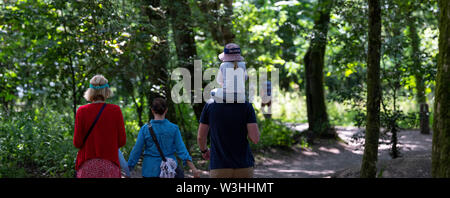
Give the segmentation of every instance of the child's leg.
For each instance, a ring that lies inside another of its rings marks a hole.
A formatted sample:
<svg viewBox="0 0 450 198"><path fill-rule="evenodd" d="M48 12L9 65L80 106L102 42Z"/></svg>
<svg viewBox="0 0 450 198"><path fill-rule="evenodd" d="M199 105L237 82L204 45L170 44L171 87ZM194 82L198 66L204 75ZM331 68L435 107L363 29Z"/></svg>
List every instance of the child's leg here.
<svg viewBox="0 0 450 198"><path fill-rule="evenodd" d="M224 95L223 88L215 88L217 89L213 89L211 92L211 95L214 100L218 103L222 103L224 100Z"/></svg>

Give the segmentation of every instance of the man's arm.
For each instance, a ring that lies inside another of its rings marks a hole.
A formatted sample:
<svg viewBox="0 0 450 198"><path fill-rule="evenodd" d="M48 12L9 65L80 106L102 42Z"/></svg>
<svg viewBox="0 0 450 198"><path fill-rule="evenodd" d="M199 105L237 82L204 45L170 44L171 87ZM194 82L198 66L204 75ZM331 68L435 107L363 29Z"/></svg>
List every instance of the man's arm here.
<svg viewBox="0 0 450 198"><path fill-rule="evenodd" d="M260 134L257 123L248 123L247 126L248 134L248 138L255 144L257 144L258 143L260 138Z"/></svg>
<svg viewBox="0 0 450 198"><path fill-rule="evenodd" d="M198 130L197 142L201 151L207 150L207 138L209 130L209 125L201 123L200 124ZM203 157L208 160L209 158L209 151L205 152L207 153L203 153Z"/></svg>
<svg viewBox="0 0 450 198"><path fill-rule="evenodd" d="M197 142L199 146L202 151L207 149L207 137L209 130L209 125L201 123L200 123L199 127L198 132Z"/></svg>

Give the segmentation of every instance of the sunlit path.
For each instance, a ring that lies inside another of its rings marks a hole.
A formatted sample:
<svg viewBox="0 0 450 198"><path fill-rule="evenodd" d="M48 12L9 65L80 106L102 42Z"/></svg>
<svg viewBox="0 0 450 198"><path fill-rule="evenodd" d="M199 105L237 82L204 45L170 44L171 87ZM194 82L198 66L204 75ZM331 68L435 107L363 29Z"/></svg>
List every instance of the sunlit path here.
<svg viewBox="0 0 450 198"><path fill-rule="evenodd" d="M272 153L268 154L269 157L260 156L257 160L257 164L255 172L256 177L265 178L279 177L286 178L298 177L302 178L317 177L330 177L338 171L350 168L359 168L362 159L363 149L363 141L356 141L351 138L360 133L359 129L352 127L337 127L337 131L340 138L347 143L339 142L335 143L327 140L321 140L310 148L302 148L298 147L293 149L293 151L280 151L276 150ZM431 135L422 135L418 130L408 130L399 132L399 150L406 160L395 165L399 168L408 164L414 156L419 156L419 158L431 163ZM385 163L391 161L389 154L390 145L384 144L380 144L379 149L379 161ZM429 171L421 174L424 177L430 177ZM415 172L410 172L411 177L420 177L415 175ZM391 175L391 177L397 177L403 175ZM427 167L427 163L423 166Z"/></svg>

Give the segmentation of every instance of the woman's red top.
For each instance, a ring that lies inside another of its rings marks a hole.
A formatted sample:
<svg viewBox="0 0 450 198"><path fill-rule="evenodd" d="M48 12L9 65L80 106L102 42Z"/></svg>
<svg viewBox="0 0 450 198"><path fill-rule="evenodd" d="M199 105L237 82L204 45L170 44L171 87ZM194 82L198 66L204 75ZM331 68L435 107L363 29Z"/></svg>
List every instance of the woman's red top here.
<svg viewBox="0 0 450 198"><path fill-rule="evenodd" d="M75 166L76 171L86 160L97 158L108 160L116 164L120 167L118 156L118 149L126 144L126 137L123 116L119 106L112 104L107 104L104 109L98 121L92 130L83 147L81 148L84 138L104 103L92 103L90 104L84 105L78 108L75 121L74 137L73 142L75 147L80 149L77 155L77 162Z"/></svg>

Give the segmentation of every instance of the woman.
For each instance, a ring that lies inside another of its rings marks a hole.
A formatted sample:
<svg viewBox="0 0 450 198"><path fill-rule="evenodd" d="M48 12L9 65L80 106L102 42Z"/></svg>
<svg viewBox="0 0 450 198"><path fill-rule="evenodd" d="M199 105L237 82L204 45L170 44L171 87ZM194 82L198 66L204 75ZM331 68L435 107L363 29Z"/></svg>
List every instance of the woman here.
<svg viewBox="0 0 450 198"><path fill-rule="evenodd" d="M76 115L74 137L73 142L75 147L80 149L77 155L75 168L77 172L77 178L121 178L118 150L119 148L125 145L126 141L124 122L121 110L119 106L112 104L106 104L106 99L112 96L112 92L109 88L108 81L103 75L96 75L90 81L90 88L84 93L84 98L91 103L78 108ZM88 133L91 127L92 128L89 134ZM97 120L94 125L94 120Z"/></svg>
<svg viewBox="0 0 450 198"><path fill-rule="evenodd" d="M154 116L150 123L152 127L163 153L166 158L171 158L176 161L174 154L176 153L183 163L188 165L193 172L194 177L197 178L200 176L200 172L196 168L192 162L192 159L183 142L178 126L165 119L165 116L168 110L164 99L160 98L156 98L152 102L151 110ZM149 130L149 125L145 123L142 127L138 135L136 143L131 152L128 162L129 169L133 170L139 159L144 148L143 156L144 155L142 171L142 176L145 178L155 178L160 176L161 169L160 167L162 160L161 156L155 143L153 140Z"/></svg>

